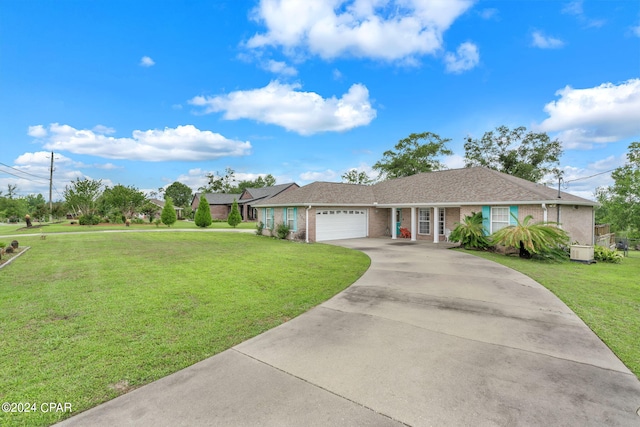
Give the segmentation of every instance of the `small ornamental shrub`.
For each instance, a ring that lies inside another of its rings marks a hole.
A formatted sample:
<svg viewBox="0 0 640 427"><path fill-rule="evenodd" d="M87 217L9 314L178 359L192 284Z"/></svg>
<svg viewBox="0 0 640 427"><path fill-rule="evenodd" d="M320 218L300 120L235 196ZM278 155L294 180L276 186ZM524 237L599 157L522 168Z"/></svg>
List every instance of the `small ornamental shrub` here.
<svg viewBox="0 0 640 427"><path fill-rule="evenodd" d="M597 261L611 263L619 263L623 260L623 255L615 250L610 249L602 246L596 245L594 248L594 259Z"/></svg>
<svg viewBox="0 0 640 427"><path fill-rule="evenodd" d="M488 239L484 234L483 225L483 218L481 212L472 212L470 216L465 216L462 222L457 224L448 239L453 242L460 242L461 246L468 249L484 249L491 245Z"/></svg>
<svg viewBox="0 0 640 427"><path fill-rule="evenodd" d="M79 217L79 224L82 225L97 225L99 224L101 219L98 215L88 214L87 215L83 215Z"/></svg>
<svg viewBox="0 0 640 427"><path fill-rule="evenodd" d="M145 223L144 219L136 217L136 218L131 219L131 223L138 224L143 224Z"/></svg>
<svg viewBox="0 0 640 427"><path fill-rule="evenodd" d="M162 222L169 227L177 221L177 217L173 203L171 198L167 197L165 200L165 204L161 214L161 218Z"/></svg>
<svg viewBox="0 0 640 427"><path fill-rule="evenodd" d="M263 235L264 225L265 224L261 221L256 224L256 235L260 236Z"/></svg>
<svg viewBox="0 0 640 427"><path fill-rule="evenodd" d="M278 238L282 239L286 239L290 231L290 229L286 224L282 223L281 223L276 226L276 234Z"/></svg>
<svg viewBox="0 0 640 427"><path fill-rule="evenodd" d="M156 227L159 227L161 223L161 220L158 218L154 220L154 225L155 223Z"/></svg>
<svg viewBox="0 0 640 427"><path fill-rule="evenodd" d="M212 218L210 209L209 204L205 197L201 196L199 202L198 207L195 214L194 221L196 226L204 228L209 227L212 223Z"/></svg>
<svg viewBox="0 0 640 427"><path fill-rule="evenodd" d="M227 221L229 225L235 228L239 224L241 223L242 219L241 214L240 214L237 202L235 198L232 205L231 211L228 217Z"/></svg>
<svg viewBox="0 0 640 427"><path fill-rule="evenodd" d="M519 257L530 259L534 254L544 257L551 256L552 258L564 256L564 252L560 249L568 244L569 240L567 232L560 228L554 223L544 222L530 223L533 217L528 214L521 223L513 214L511 215L515 220L517 225L511 225L501 229L494 233L491 237L492 242L496 245L519 248Z"/></svg>

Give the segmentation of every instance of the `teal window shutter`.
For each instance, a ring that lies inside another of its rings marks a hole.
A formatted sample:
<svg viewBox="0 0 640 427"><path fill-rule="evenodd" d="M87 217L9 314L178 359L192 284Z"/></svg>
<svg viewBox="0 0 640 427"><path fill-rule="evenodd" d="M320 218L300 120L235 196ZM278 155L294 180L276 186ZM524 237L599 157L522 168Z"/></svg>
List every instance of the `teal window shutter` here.
<svg viewBox="0 0 640 427"><path fill-rule="evenodd" d="M483 230L485 235L489 235L490 233L491 210L490 206L482 206L482 218Z"/></svg>
<svg viewBox="0 0 640 427"><path fill-rule="evenodd" d="M517 225L516 217L517 219L518 217L518 206L510 206L510 210L509 223L511 225Z"/></svg>

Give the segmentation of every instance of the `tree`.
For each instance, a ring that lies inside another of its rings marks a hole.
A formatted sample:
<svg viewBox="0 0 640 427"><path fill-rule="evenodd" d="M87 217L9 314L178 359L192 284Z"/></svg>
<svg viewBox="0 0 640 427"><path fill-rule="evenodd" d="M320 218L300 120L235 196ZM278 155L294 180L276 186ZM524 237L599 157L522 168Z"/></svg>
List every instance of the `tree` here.
<svg viewBox="0 0 640 427"><path fill-rule="evenodd" d="M212 223L212 218L210 209L209 204L205 197L200 197L198 207L195 214L195 223L198 227L202 227L204 228L210 226Z"/></svg>
<svg viewBox="0 0 640 427"><path fill-rule="evenodd" d="M356 169L351 169L341 176L343 182L347 183L368 185L373 184L374 180L370 178L364 171L360 171L360 172Z"/></svg>
<svg viewBox="0 0 640 427"><path fill-rule="evenodd" d="M610 223L615 231L629 231L635 233L640 232L640 142L632 142L629 146L626 164L615 169L611 175L615 183L611 186L597 188L596 195L598 201L601 205L597 212L597 217L598 221Z"/></svg>
<svg viewBox="0 0 640 427"><path fill-rule="evenodd" d="M493 131L486 132L481 139L474 139L468 136L464 145L465 153L465 167L482 166L534 182L540 181L544 175L553 171L558 168L560 158L562 154L561 142L556 139L552 141L546 133L527 132L525 127L518 127L512 130L505 126L499 126Z"/></svg>
<svg viewBox="0 0 640 427"><path fill-rule="evenodd" d="M227 220L227 221L229 225L235 228L237 225L241 223L242 219L241 215L239 211L238 204L235 198L234 199L230 213Z"/></svg>
<svg viewBox="0 0 640 427"><path fill-rule="evenodd" d="M439 135L429 132L417 134L413 133L401 140L394 147L396 151L388 150L383 153L383 158L373 165L373 169L379 172L381 178L388 179L408 176L423 172L443 169L446 167L436 158L440 156L454 154L445 145L451 139L442 139ZM426 140L426 143L420 143L419 140Z"/></svg>
<svg viewBox="0 0 640 427"><path fill-rule="evenodd" d="M146 215L149 219L149 223L153 222L155 215L157 215L160 210L159 206L155 204L148 200L144 203L144 204L140 210L140 212Z"/></svg>
<svg viewBox="0 0 640 427"><path fill-rule="evenodd" d="M175 205L180 207L184 207L188 205L191 201L192 196L192 192L191 188L184 184L176 181L167 187L164 192L165 197L171 197Z"/></svg>
<svg viewBox="0 0 640 427"><path fill-rule="evenodd" d="M163 223L169 227L174 224L177 220L177 216L175 210L171 197L165 197L165 204L161 214L161 219L162 223Z"/></svg>
<svg viewBox="0 0 640 427"><path fill-rule="evenodd" d="M134 187L126 187L119 184L111 188L107 187L103 192L101 199L105 213L112 209L116 209L118 211L126 218L131 218L135 213L140 212L144 204L147 200L145 194Z"/></svg>
<svg viewBox="0 0 640 427"><path fill-rule="evenodd" d="M271 174L267 174L264 178L261 176L254 180L244 180L239 182L237 187L240 193L248 188L260 188L269 187L275 185L276 181L275 177Z"/></svg>
<svg viewBox="0 0 640 427"><path fill-rule="evenodd" d="M205 176L208 180L207 185L199 188L199 191L207 193L237 193L237 187L233 185L236 182L235 177L235 171L230 168L226 168L223 176L218 173L220 172L206 174Z"/></svg>
<svg viewBox="0 0 640 427"><path fill-rule="evenodd" d="M453 242L459 242L465 248L484 249L491 245L484 233L482 212L472 212L470 216L465 216L462 222L456 224L456 226L449 237L449 240Z"/></svg>
<svg viewBox="0 0 640 427"><path fill-rule="evenodd" d="M96 202L101 194L102 180L93 180L76 178L76 181L72 181L71 185L66 186L63 194L68 207L84 215L91 215L95 213Z"/></svg>

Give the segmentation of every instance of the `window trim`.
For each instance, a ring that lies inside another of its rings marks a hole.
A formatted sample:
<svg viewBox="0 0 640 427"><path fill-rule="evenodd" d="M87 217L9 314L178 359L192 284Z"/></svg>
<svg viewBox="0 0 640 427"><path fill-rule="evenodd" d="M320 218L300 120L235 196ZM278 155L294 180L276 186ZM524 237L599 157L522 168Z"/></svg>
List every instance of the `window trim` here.
<svg viewBox="0 0 640 427"><path fill-rule="evenodd" d="M418 217L418 234L423 235L431 235L431 208L419 208ZM427 225L427 232L425 233L421 232L421 224L424 224L423 223ZM427 216L427 220L422 220L419 215L424 212L426 212Z"/></svg>
<svg viewBox="0 0 640 427"><path fill-rule="evenodd" d="M490 222L489 220L490 228L490 233L492 234L500 229L508 227L510 224L510 214L511 210L509 206L491 206L490 211ZM498 210L498 209L502 210L506 210L506 221L502 220L497 222L494 218L494 210ZM505 224L501 227L495 230L494 224L496 223Z"/></svg>
<svg viewBox="0 0 640 427"><path fill-rule="evenodd" d="M285 208L284 209L284 223L289 227L290 231L297 231L297 207L287 207ZM291 216L289 211L289 210L291 210ZM289 224L291 221L291 225Z"/></svg>

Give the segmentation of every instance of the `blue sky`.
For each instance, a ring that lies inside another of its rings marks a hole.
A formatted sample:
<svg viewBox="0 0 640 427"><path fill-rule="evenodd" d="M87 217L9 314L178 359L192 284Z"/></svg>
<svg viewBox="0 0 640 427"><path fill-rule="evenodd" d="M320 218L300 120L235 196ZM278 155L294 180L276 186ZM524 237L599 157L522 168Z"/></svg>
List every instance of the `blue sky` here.
<svg viewBox="0 0 640 427"><path fill-rule="evenodd" d="M566 191L592 199L595 187L611 183L608 171L623 164L629 143L640 139L640 7L637 0L622 1L342 0L76 1L2 0L0 6L0 189L6 192L7 184L18 184L18 194L42 193L47 199L50 153L55 152L54 200L61 199L65 185L77 177L101 179L105 185L132 185L149 192L179 180L195 190L206 182L204 174L233 168L238 179L255 179L258 175L273 174L279 183L296 182L301 185L317 180L336 181L352 167L375 175L370 166L409 133L433 132L451 140L447 145L456 155L442 159L449 168L463 167L464 137L478 137L500 125L546 132L563 141Z"/></svg>

